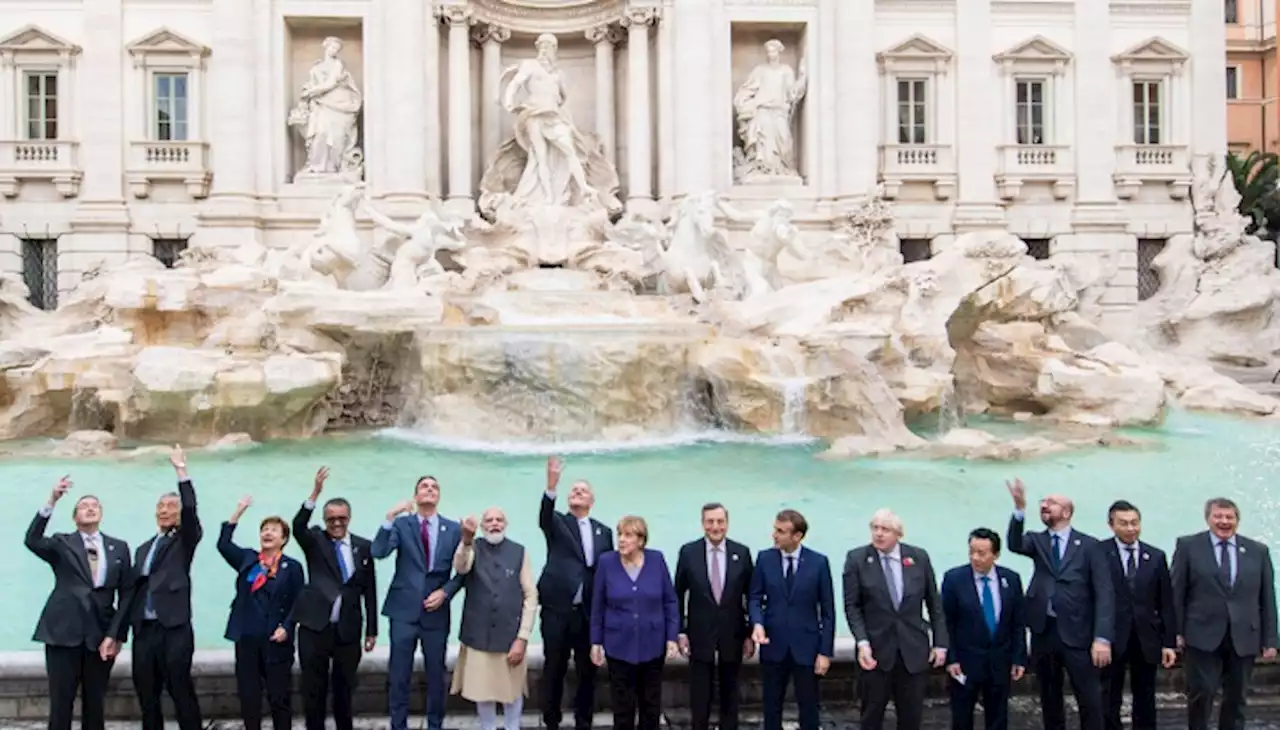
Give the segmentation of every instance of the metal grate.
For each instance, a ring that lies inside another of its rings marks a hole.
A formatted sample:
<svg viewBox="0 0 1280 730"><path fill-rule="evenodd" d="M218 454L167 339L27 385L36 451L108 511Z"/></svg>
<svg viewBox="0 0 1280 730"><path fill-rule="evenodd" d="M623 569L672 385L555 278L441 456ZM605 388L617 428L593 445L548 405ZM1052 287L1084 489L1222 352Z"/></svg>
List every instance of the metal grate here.
<svg viewBox="0 0 1280 730"><path fill-rule="evenodd" d="M1051 251L1049 239L1024 239L1027 249L1028 255L1037 260L1049 260Z"/></svg>
<svg viewBox="0 0 1280 730"><path fill-rule="evenodd" d="M58 252L56 239L22 239L22 253L24 282L29 290L29 300L32 305L44 310L53 310L57 308L58 292Z"/></svg>
<svg viewBox="0 0 1280 730"><path fill-rule="evenodd" d="M1151 298L1159 291L1161 283L1158 271L1154 268L1153 263L1155 259L1163 250L1166 244L1164 239L1138 239L1137 250L1138 301L1143 301Z"/></svg>
<svg viewBox="0 0 1280 730"><path fill-rule="evenodd" d="M903 257L904 263L910 263L929 260L931 257L931 243L930 239L900 239L900 252Z"/></svg>
<svg viewBox="0 0 1280 730"><path fill-rule="evenodd" d="M153 256L167 268L173 268L181 255L188 247L187 239L178 239L158 238L153 240Z"/></svg>

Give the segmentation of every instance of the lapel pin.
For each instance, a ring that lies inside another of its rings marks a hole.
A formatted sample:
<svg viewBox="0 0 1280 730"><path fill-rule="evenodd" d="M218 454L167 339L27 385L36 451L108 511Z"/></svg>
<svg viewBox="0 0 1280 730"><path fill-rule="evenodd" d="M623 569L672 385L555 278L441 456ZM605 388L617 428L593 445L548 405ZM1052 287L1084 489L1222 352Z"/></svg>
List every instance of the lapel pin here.
<svg viewBox="0 0 1280 730"><path fill-rule="evenodd" d="M867 559L867 563L872 565L875 561L873 557L868 555Z"/></svg>
<svg viewBox="0 0 1280 730"><path fill-rule="evenodd" d="M904 559L903 558L902 563L903 567L910 567L914 566L915 562L912 557L908 557Z"/></svg>
<svg viewBox="0 0 1280 730"><path fill-rule="evenodd" d="M1142 556L1142 560L1150 560L1150 557L1148 553L1143 553Z"/></svg>
<svg viewBox="0 0 1280 730"><path fill-rule="evenodd" d="M600 528L597 527L595 531L595 533L597 536L601 535L601 531Z"/></svg>
<svg viewBox="0 0 1280 730"><path fill-rule="evenodd" d="M1079 546L1081 543L1082 542L1078 539L1075 539L1073 543L1074 545Z"/></svg>
<svg viewBox="0 0 1280 730"><path fill-rule="evenodd" d="M440 527L440 532L442 533L446 531L447 529L447 525L441 524Z"/></svg>
<svg viewBox="0 0 1280 730"><path fill-rule="evenodd" d="M1007 578L1002 577L1001 580L1001 586L1004 588L1008 588L1008 583Z"/></svg>
<svg viewBox="0 0 1280 730"><path fill-rule="evenodd" d="M110 544L106 547L108 547L108 551L114 551L114 545L112 544Z"/></svg>
<svg viewBox="0 0 1280 730"><path fill-rule="evenodd" d="M739 560L739 556L736 554L734 554L731 559L734 561L738 561Z"/></svg>
<svg viewBox="0 0 1280 730"><path fill-rule="evenodd" d="M1243 554L1244 553L1246 552L1245 548L1243 546L1238 549L1238 552Z"/></svg>

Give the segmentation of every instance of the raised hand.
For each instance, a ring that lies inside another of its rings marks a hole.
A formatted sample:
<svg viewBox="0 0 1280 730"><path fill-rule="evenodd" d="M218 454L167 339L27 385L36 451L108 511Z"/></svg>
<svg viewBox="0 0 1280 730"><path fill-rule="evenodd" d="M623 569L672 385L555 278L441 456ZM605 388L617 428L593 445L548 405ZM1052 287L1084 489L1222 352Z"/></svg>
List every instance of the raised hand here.
<svg viewBox="0 0 1280 730"><path fill-rule="evenodd" d="M314 478L313 490L312 491L310 501L315 502L322 492L325 482L329 475L329 468L323 465L317 472Z"/></svg>
<svg viewBox="0 0 1280 730"><path fill-rule="evenodd" d="M477 531L478 525L474 516L469 516L461 522L462 539L463 543L469 545L473 543Z"/></svg>
<svg viewBox="0 0 1280 730"><path fill-rule="evenodd" d="M49 502L49 506L54 506L73 486L68 474L61 478L55 486L50 495Z"/></svg>
<svg viewBox="0 0 1280 730"><path fill-rule="evenodd" d="M1015 478L1012 482L1006 481L1006 486L1013 500L1016 511L1024 511L1026 507L1026 488L1020 478Z"/></svg>
<svg viewBox="0 0 1280 730"><path fill-rule="evenodd" d="M386 518L388 521L393 520L399 515L411 512L413 508L413 502L409 500L404 500L400 502L387 513Z"/></svg>
<svg viewBox="0 0 1280 730"><path fill-rule="evenodd" d="M547 476L546 491L550 492L554 492L557 486L563 471L563 462L559 457L553 456L548 458L547 465Z"/></svg>
<svg viewBox="0 0 1280 730"><path fill-rule="evenodd" d="M251 506L253 501L251 496L246 495L240 499L231 517L228 522L232 524L236 524L245 511Z"/></svg>
<svg viewBox="0 0 1280 730"><path fill-rule="evenodd" d="M180 471L186 469L186 456L184 451L179 444L175 444L172 449L169 456L169 460L171 464L175 469Z"/></svg>

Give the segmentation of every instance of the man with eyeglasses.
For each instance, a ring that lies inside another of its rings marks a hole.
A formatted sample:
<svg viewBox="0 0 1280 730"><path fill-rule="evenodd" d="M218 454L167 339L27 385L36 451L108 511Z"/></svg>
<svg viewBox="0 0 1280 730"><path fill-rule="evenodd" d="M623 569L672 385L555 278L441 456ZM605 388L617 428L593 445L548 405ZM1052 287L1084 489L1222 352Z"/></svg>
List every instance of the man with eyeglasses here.
<svg viewBox="0 0 1280 730"><path fill-rule="evenodd" d="M324 730L327 698L332 688L333 714L337 730L351 730L353 726L352 700L361 658L361 625L364 624L363 651L371 651L376 643L377 615L376 576L370 541L348 533L351 511L349 503L341 498L330 499L323 505L324 528L308 525L329 473L328 467L321 467L316 474L312 492L293 519L293 532L305 555L309 581L297 600L294 613L299 623L298 642L305 722L307 730Z"/></svg>

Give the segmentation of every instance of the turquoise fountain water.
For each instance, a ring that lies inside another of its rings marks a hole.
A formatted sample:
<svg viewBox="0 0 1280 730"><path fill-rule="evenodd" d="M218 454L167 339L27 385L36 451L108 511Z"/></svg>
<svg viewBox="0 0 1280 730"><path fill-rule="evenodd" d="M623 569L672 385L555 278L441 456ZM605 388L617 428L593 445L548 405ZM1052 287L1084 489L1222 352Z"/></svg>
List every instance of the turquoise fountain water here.
<svg viewBox="0 0 1280 730"><path fill-rule="evenodd" d="M1106 507L1116 498L1127 498L1144 509L1144 538L1170 550L1177 535L1202 529L1201 506L1205 498L1224 494L1238 501L1244 512L1243 532L1270 543L1276 533L1275 486L1280 480L1280 428L1269 424L1173 413L1148 448L1080 452L1019 464L891 459L828 462L815 459L810 445L709 442L618 452L572 454L566 458L566 481L588 477L598 489L597 516L608 523L629 512L647 518L653 547L664 550L673 564L678 545L699 536L699 506L710 499L724 502L731 511L731 536L756 549L769 547L772 515L783 506L802 510L812 525L807 545L829 555L838 572L846 550L867 540L866 520L875 509L886 506L900 513L907 527L907 540L931 551L939 571L966 561L966 533L982 525L1005 532L1011 504L1003 481L1016 475L1024 479L1033 498L1051 491L1067 493L1077 501L1077 528L1104 535ZM226 648L222 637L234 579L214 548L219 527L244 493L256 499L236 537L244 544L256 544L256 523L270 513L290 519L310 490L315 469L326 464L333 471L325 497L344 496L353 504L355 531L371 538L390 506L410 496L416 477L432 473L442 482L444 513L456 519L497 504L508 512L511 536L529 547L536 570L541 568L544 546L535 519L544 484L544 456L537 453L480 453L441 449L389 433L378 436L335 438L191 455L189 461L207 534L194 567L195 622L198 648ZM0 478L8 487L8 506L0 516L0 532L10 539L4 590L0 595L0 650L37 649L29 637L52 582L50 569L20 547L21 534L59 476L70 471L77 494L94 493L105 502L104 530L135 545L152 533L155 498L174 487L168 462L156 459L65 462L30 460L0 461ZM72 530L68 504L55 514L52 530ZM379 582L385 592L393 563L379 562ZM1029 562L1007 555L1003 564L1026 573Z"/></svg>

